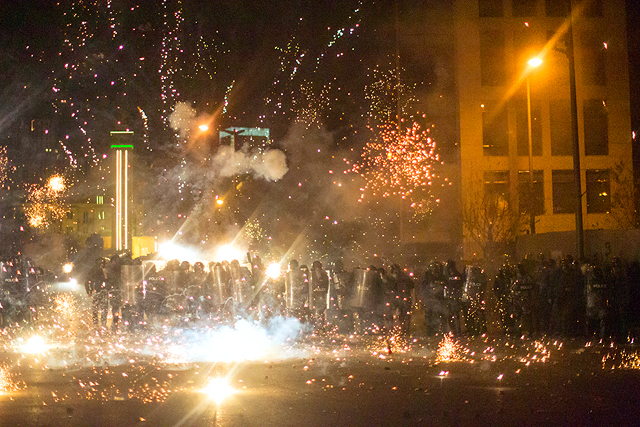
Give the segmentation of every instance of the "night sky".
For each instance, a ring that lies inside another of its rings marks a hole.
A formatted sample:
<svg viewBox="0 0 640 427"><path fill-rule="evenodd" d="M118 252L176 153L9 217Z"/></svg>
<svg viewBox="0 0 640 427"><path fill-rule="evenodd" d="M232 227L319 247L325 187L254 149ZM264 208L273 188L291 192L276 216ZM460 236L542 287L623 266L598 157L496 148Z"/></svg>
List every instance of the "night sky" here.
<svg viewBox="0 0 640 427"><path fill-rule="evenodd" d="M441 62L454 43L439 34L439 26L451 25L453 2L399 0L397 19L393 1L245 1L211 2L166 0L157 2L63 0L57 3L46 1L13 1L0 3L0 90L3 100L0 117L0 136L7 146L8 158L19 170L13 182L36 183L57 172L76 185L72 192L79 199L111 191L103 178L108 171L109 130L134 129L141 196L147 207L145 225L154 233L174 234L186 217L193 218L209 202L203 194L223 196L225 186L201 180L208 173L202 159L217 153L216 131L230 126L269 127L273 141L271 148L285 152L289 171L278 185L257 178L243 188L243 206L230 207L237 217L221 221L209 216L203 219L205 226L193 226L193 240L205 234L212 221L222 228L251 219L269 236L276 233L268 230L288 212L296 226L279 234L295 236L308 225L320 230L326 223L338 226L321 232L323 251L336 239L362 234L361 229L381 227L371 238L375 241L388 242L390 224L398 224L398 218L373 212L382 207L360 204L362 183L350 170L378 125L391 122L396 113L395 86L396 25L411 42L400 45L402 117L425 128L431 127L443 164L456 163L458 134L455 115L437 102L454 102L455 88L449 76L453 61ZM168 119L179 101L188 104L197 120L208 120L214 132L195 138L193 132L178 138ZM634 1L628 1L628 18L631 83L637 80L640 63L637 54L639 13ZM633 129L638 129L640 92L631 84ZM57 149L56 157L44 157L32 147ZM271 217L256 214L270 197ZM156 213L149 206L163 206Z"/></svg>

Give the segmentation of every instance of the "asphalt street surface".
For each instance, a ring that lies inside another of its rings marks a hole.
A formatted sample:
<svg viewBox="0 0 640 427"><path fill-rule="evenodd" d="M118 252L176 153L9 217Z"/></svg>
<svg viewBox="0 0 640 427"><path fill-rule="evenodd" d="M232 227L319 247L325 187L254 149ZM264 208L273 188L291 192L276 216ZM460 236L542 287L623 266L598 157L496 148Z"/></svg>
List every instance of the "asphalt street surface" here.
<svg viewBox="0 0 640 427"><path fill-rule="evenodd" d="M71 345L26 353L11 345L20 338L7 336L1 356L13 385L0 394L0 426L416 426L630 425L640 425L640 373L638 361L640 350L632 343L619 344L599 341L478 337L474 339L434 337L404 340L396 336L388 340L375 335L347 336L335 334L299 337L261 356L255 353L243 360L242 353L234 354L233 360L194 361L188 359L207 359L190 347L174 348L170 358L165 347L156 354L149 350L159 338L140 335L135 338L106 333L99 336L74 337ZM225 377L231 393L218 399L208 388L210 378ZM211 353L230 351L239 344L218 342ZM248 337L244 352L260 345L255 338Z"/></svg>

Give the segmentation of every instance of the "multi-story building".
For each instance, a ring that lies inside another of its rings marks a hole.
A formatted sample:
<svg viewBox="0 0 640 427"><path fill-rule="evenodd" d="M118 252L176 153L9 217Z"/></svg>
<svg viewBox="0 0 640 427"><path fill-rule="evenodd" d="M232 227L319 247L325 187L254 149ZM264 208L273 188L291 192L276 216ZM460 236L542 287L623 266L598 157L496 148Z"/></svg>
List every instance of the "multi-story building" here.
<svg viewBox="0 0 640 427"><path fill-rule="evenodd" d="M525 218L516 233L524 234L532 232L529 217L533 211L535 222L534 233L544 233L576 230L576 200L570 94L570 75L567 36L573 40L577 118L580 158L581 203L585 230L623 228L613 212L633 200L625 200L624 186L632 180L632 157L628 66L625 23L625 6L622 0L595 0L571 4L569 0L455 0L455 35L456 75L459 105L461 190L463 203L466 207L489 194L497 195ZM479 249L466 236L464 256L469 257ZM543 62L533 70L526 62L534 56Z"/></svg>

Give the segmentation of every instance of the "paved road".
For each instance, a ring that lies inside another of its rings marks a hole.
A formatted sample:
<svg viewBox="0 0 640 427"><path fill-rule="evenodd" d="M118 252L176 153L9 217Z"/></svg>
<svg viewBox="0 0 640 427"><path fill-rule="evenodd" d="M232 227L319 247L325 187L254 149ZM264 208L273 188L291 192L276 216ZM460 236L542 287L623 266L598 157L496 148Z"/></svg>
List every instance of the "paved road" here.
<svg viewBox="0 0 640 427"><path fill-rule="evenodd" d="M594 343L590 347L579 341L561 343L554 340L531 341L509 338L462 340L448 350L456 361L437 362L448 353L437 349L441 338L415 340L405 345L381 345L372 337L355 338L332 336L307 338L295 345L295 351L263 360L236 362L172 362L128 347L126 357L108 358L109 351L117 352L120 341L104 340L97 351L85 343L65 352L62 357L74 363L53 363L52 354L18 354L6 346L1 356L9 367L16 390L0 394L0 426L423 426L618 425L640 425L640 372L637 368L637 347ZM202 390L211 378L225 376L235 393L218 403Z"/></svg>

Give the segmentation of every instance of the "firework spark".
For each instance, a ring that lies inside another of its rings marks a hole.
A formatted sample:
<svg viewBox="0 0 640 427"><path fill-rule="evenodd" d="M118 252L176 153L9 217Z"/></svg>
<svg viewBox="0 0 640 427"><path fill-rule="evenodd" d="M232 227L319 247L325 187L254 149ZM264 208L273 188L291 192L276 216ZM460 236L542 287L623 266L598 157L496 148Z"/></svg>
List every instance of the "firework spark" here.
<svg viewBox="0 0 640 427"><path fill-rule="evenodd" d="M63 318L69 320L73 318L77 313L76 305L75 300L73 296L69 294L57 294L54 299L54 308L57 313Z"/></svg>
<svg viewBox="0 0 640 427"><path fill-rule="evenodd" d="M428 191L437 177L433 170L435 165L440 162L439 156L436 152L436 143L429 135L429 129L421 132L419 124L414 122L412 127L403 132L396 125L383 125L380 129L380 139L367 143L361 156L360 162L353 165L351 171L360 174L366 182L359 201L362 201L367 191L384 197L397 196L416 201L411 206L423 208L439 201Z"/></svg>
<svg viewBox="0 0 640 427"><path fill-rule="evenodd" d="M28 187L27 205L25 209L25 214L31 227L38 228L46 228L54 221L60 220L67 211L67 205L62 201L66 191L66 183L64 178L59 175L54 175L49 178L46 184L42 186L35 184Z"/></svg>
<svg viewBox="0 0 640 427"><path fill-rule="evenodd" d="M436 362L449 362L462 361L461 351L462 347L454 338L451 333L445 335L440 343L438 344Z"/></svg>

